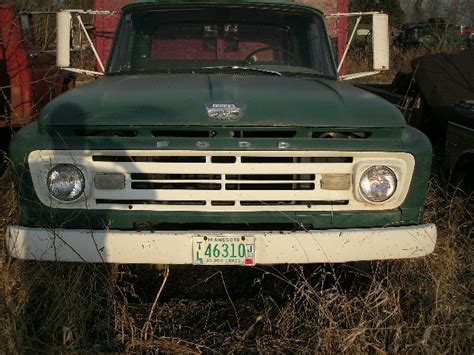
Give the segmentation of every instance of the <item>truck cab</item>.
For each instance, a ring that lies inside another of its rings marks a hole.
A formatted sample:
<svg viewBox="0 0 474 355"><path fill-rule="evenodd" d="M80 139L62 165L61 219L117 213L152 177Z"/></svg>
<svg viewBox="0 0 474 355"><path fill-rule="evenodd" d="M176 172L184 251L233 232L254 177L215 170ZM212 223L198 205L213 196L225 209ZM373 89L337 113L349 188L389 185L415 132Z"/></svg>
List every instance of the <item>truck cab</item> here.
<svg viewBox="0 0 474 355"><path fill-rule="evenodd" d="M124 6L104 78L65 93L47 105L37 121L19 131L11 146L20 215L19 224L8 228L7 243L11 256L22 259L83 262L213 265L241 265L334 262L422 257L432 252L436 242L436 226L423 223L423 208L431 164L431 144L421 132L407 125L399 110L382 99L339 81L322 13L313 7L288 1L265 0L261 1L142 1Z"/></svg>

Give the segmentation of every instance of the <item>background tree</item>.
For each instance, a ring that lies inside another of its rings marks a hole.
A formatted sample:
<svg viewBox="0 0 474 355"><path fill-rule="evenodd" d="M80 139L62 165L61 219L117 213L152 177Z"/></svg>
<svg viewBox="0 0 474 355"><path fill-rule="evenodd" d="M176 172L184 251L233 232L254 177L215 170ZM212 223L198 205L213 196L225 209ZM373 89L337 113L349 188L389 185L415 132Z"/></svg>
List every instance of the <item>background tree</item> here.
<svg viewBox="0 0 474 355"><path fill-rule="evenodd" d="M390 23L392 26L399 27L404 24L405 18L405 14L400 4L400 0L353 0L351 3L351 7L353 11L370 11L379 10L383 11L389 15Z"/></svg>
<svg viewBox="0 0 474 355"><path fill-rule="evenodd" d="M414 7L414 20L418 22L424 21L425 19L423 8L423 0L415 0Z"/></svg>

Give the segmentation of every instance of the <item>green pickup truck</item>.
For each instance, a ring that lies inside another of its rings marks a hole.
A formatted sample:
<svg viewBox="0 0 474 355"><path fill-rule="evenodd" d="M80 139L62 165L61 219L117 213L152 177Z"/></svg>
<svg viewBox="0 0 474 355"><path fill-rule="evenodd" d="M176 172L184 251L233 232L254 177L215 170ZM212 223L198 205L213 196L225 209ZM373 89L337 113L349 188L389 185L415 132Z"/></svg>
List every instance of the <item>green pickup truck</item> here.
<svg viewBox="0 0 474 355"><path fill-rule="evenodd" d="M10 149L18 198L19 224L7 229L7 246L11 256L21 259L80 262L214 265L238 265L337 262L421 257L433 252L436 241L436 226L422 223L424 202L431 165L431 144L423 134L406 124L400 112L391 103L339 81L322 13L315 8L287 1L237 1L140 1L124 7L104 78L65 93L48 104L37 121L20 130L12 142Z"/></svg>

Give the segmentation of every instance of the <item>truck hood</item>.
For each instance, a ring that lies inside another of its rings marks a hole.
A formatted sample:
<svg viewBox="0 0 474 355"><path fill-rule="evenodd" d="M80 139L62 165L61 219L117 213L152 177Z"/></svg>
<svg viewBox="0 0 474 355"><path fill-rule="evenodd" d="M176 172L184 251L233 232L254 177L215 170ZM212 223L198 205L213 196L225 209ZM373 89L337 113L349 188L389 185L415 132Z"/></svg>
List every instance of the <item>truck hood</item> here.
<svg viewBox="0 0 474 355"><path fill-rule="evenodd" d="M396 108L384 100L365 91L335 81L311 78L257 75L211 74L149 74L143 75L110 76L72 90L53 100L41 113L39 123L43 126L259 126L301 127L398 128L406 125L402 116ZM208 117L205 105L211 104L234 104L245 108L242 117L237 120L213 120Z"/></svg>

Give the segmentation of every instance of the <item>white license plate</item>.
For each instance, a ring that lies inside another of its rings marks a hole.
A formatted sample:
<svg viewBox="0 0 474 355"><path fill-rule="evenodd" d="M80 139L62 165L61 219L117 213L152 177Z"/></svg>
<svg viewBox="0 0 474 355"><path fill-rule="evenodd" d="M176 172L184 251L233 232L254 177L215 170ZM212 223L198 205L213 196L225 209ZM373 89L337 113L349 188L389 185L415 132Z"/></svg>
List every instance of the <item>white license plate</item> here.
<svg viewBox="0 0 474 355"><path fill-rule="evenodd" d="M250 266L255 265L255 244L254 237L247 236L243 237L215 236L200 236L193 236L193 263L196 265L243 265Z"/></svg>

